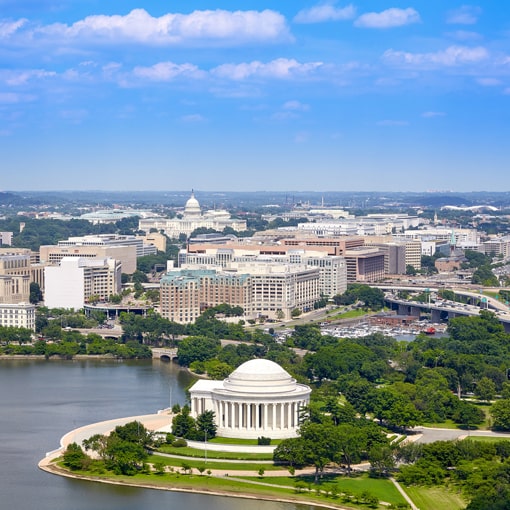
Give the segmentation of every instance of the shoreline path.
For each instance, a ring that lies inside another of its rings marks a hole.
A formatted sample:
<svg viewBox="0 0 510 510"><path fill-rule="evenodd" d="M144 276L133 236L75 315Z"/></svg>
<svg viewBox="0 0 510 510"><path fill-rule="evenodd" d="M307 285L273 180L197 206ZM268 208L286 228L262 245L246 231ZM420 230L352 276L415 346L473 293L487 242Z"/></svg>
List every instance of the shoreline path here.
<svg viewBox="0 0 510 510"><path fill-rule="evenodd" d="M81 445L84 440L96 434L108 434L117 427L136 420L140 422L149 430L155 432L170 432L173 415L168 409L160 411L156 414L143 415L120 418L91 424L77 428L65 434L60 440L60 447L48 453L39 463L37 467L49 473L74 477L67 472L56 467L53 461L63 454L68 445L75 442ZM466 431L455 429L444 429L438 428L416 427L413 435L408 436L408 440L425 443L441 440L463 439L472 436L490 436L510 439L510 433L497 433L490 431ZM254 470L244 471L235 470L231 475L226 469L213 469L214 459L208 459L211 475L216 477L229 476L233 479L237 476L254 476ZM394 478L390 479L410 505L412 510L418 510L416 506ZM206 493L224 496L253 498L248 494L242 495L219 491ZM295 475L314 473L315 468L308 467L300 470L296 470ZM271 476L288 476L290 472L286 469L271 472ZM369 469L369 463L354 465L353 469L365 471ZM313 506L329 508L342 508L338 506L330 506L316 502ZM167 454L162 455L185 460L189 457ZM338 467L324 470L329 473L340 472ZM296 503L300 500L282 499L280 501ZM169 488L166 490L183 491L187 489ZM158 487L139 485L148 488L163 488ZM258 465L265 461L256 461ZM220 461L225 464L225 459ZM248 463L251 461L242 461ZM84 478L79 476L75 478Z"/></svg>

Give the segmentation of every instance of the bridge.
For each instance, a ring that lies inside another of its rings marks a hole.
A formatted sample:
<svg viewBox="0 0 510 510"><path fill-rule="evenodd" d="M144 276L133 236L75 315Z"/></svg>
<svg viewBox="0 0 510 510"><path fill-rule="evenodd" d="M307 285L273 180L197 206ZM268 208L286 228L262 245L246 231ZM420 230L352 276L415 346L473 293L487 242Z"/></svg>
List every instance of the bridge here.
<svg viewBox="0 0 510 510"><path fill-rule="evenodd" d="M177 348L152 348L152 357L156 359L160 359L166 361L170 361L176 358L177 356Z"/></svg>
<svg viewBox="0 0 510 510"><path fill-rule="evenodd" d="M482 302L482 307L476 305L459 303L451 301L437 301L433 303L425 303L404 299L389 295L385 295L385 301L390 304L391 308L397 310L399 314L419 317L425 311L431 313L431 320L436 323L456 317L461 316L478 316L481 309L488 309L494 311L488 300ZM506 332L510 332L510 313L507 307L505 311L497 310L495 312L497 318L504 328Z"/></svg>

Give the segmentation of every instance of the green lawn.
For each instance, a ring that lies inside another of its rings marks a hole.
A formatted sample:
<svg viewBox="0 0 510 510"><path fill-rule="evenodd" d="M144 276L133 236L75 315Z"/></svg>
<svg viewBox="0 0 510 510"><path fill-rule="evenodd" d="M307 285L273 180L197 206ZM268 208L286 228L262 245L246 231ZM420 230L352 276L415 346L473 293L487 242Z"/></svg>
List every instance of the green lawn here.
<svg viewBox="0 0 510 510"><path fill-rule="evenodd" d="M460 510L466 507L466 502L460 495L442 487L421 487L413 486L411 487L404 487L404 489L412 500L420 510Z"/></svg>
<svg viewBox="0 0 510 510"><path fill-rule="evenodd" d="M331 320L346 319L351 318L355 318L367 315L367 314L372 313L366 311L362 309L355 309L357 310L353 310L342 313L340 313L333 315L329 315L327 318L328 321Z"/></svg>
<svg viewBox="0 0 510 510"><path fill-rule="evenodd" d="M367 473L362 475L354 477L350 477L339 475L325 477L318 485L313 483L313 476L279 477L264 476L262 480L263 482L277 485L292 486L299 480L303 480L307 482L307 487L311 489L320 489L324 491L330 491L333 486L337 486L339 494L346 492L359 497L365 490L375 496L380 500L392 504L401 504L406 502L392 482L386 479L378 479L370 478ZM250 477L251 480L260 480L260 478L254 477Z"/></svg>
<svg viewBox="0 0 510 510"><path fill-rule="evenodd" d="M225 462L208 459L203 458L194 460L195 459L182 459L171 457L166 457L155 454L147 460L152 464L160 462L167 466L171 466L180 470L183 464L193 468L205 467L206 470L209 469L223 470L235 473L235 471L241 470L254 471L256 474L261 467L266 471L282 470L281 466L276 466L272 464L266 464L239 462Z"/></svg>
<svg viewBox="0 0 510 510"><path fill-rule="evenodd" d="M423 426L433 428L454 429L460 429L460 426L451 420L446 420L445 422L431 423L424 423Z"/></svg>
<svg viewBox="0 0 510 510"><path fill-rule="evenodd" d="M473 436L475 435L469 436L470 441L471 440L483 442L496 442L510 440L510 436L508 437L504 437L484 436Z"/></svg>
<svg viewBox="0 0 510 510"><path fill-rule="evenodd" d="M210 459L215 459L242 460L251 461L270 460L274 459L272 453L258 453L254 454L241 452L218 452L207 450L207 457ZM163 445L157 451L174 455L198 458L205 458L205 451L201 449L186 447L173 447L169 445Z"/></svg>

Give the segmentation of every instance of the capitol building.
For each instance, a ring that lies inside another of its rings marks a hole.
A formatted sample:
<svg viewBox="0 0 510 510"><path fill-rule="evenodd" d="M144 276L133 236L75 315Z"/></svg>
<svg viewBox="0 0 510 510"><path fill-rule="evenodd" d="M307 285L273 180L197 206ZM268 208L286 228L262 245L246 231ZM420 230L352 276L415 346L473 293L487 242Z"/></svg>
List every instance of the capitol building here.
<svg viewBox="0 0 510 510"><path fill-rule="evenodd" d="M195 229L202 228L206 228L221 232L227 227L239 232L247 230L246 220L233 219L228 211L224 210L208 210L202 213L200 205L193 192L186 203L182 217L169 219L161 218L143 218L139 220L139 229L147 233L154 229L165 234L172 239L177 239L182 234L188 238Z"/></svg>
<svg viewBox="0 0 510 510"><path fill-rule="evenodd" d="M254 359L244 363L235 370L224 381L206 380L199 380L190 388L191 416L196 418L202 413L210 410L214 412L218 435L223 437L256 439L261 436L273 439L283 439L297 436L300 423L299 419L301 410L308 405L311 391L309 386L297 383L295 379L278 364L269 360L261 359Z"/></svg>

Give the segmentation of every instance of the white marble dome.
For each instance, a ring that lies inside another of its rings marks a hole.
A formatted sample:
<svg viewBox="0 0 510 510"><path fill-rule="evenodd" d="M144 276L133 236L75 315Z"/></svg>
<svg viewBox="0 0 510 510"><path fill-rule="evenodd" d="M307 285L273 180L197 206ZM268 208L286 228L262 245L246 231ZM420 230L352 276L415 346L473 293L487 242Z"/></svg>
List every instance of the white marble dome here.
<svg viewBox="0 0 510 510"><path fill-rule="evenodd" d="M296 391L296 380L289 375L283 368L276 363L265 359L253 359L244 363L231 373L229 377L223 381L223 386L227 390L239 393L262 393L267 394L291 392Z"/></svg>
<svg viewBox="0 0 510 510"><path fill-rule="evenodd" d="M200 205L198 201L195 197L193 192L192 192L190 197L186 203L184 211L185 216L200 216L201 214L201 210Z"/></svg>
<svg viewBox="0 0 510 510"><path fill-rule="evenodd" d="M277 363L264 359L253 359L242 364L222 381L200 379L190 389L191 415L195 418L206 410L214 411L218 434L225 437L246 438L268 437L280 439L297 436L299 427L301 410L308 405L311 391L310 387L297 383L295 379Z"/></svg>

